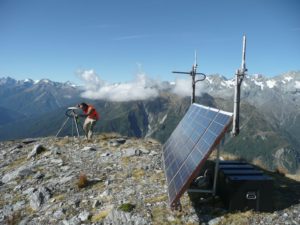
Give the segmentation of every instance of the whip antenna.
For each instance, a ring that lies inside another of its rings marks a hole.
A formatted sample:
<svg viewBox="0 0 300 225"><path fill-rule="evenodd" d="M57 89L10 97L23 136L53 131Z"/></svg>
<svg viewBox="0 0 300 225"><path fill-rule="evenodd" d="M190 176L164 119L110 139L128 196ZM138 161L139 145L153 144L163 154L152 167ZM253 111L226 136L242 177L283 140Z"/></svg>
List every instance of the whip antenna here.
<svg viewBox="0 0 300 225"><path fill-rule="evenodd" d="M192 78L192 91L191 100L191 104L195 103L195 91L196 83L200 81L202 81L206 79L206 75L203 73L197 73L197 69L198 65L197 64L197 53L195 50L194 63L192 67L192 70L189 72L172 71L172 73L185 74L187 74L191 76ZM196 80L196 75L201 75L202 77L200 79Z"/></svg>

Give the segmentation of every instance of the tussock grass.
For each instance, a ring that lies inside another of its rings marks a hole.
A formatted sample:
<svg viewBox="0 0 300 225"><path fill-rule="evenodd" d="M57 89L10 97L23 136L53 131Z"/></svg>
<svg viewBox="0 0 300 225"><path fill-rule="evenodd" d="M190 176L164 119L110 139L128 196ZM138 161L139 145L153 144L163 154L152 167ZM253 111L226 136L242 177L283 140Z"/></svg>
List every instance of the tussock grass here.
<svg viewBox="0 0 300 225"><path fill-rule="evenodd" d="M56 143L57 146L61 147L65 146L65 145L70 143L71 142L69 138L62 138L64 139L59 139Z"/></svg>
<svg viewBox="0 0 300 225"><path fill-rule="evenodd" d="M85 174L81 172L79 176L79 178L77 182L77 185L79 189L81 189L88 186L89 181L88 180L86 174Z"/></svg>
<svg viewBox="0 0 300 225"><path fill-rule="evenodd" d="M243 212L231 214L226 214L222 220L218 223L216 224L219 225L229 225L227 224L234 225L248 225L249 223L249 219L254 216L254 215L253 211L245 211L247 212Z"/></svg>
<svg viewBox="0 0 300 225"><path fill-rule="evenodd" d="M22 220L21 213L20 211L17 211L13 213L14 214L8 216L6 220L6 224L9 225L13 225L20 224L18 223Z"/></svg>
<svg viewBox="0 0 300 225"><path fill-rule="evenodd" d="M167 201L168 197L167 198L167 194L162 194L164 195L160 195L146 199L145 198L145 203L149 203L153 204L151 203L163 202Z"/></svg>
<svg viewBox="0 0 300 225"><path fill-rule="evenodd" d="M100 141L107 140L115 138L119 138L122 136L118 133L111 132L113 133L103 133L99 135L97 135L97 137L95 139Z"/></svg>
<svg viewBox="0 0 300 225"><path fill-rule="evenodd" d="M111 209L108 209L101 211L98 213L92 216L91 221L92 222L94 223L99 222L106 218L109 213L110 213Z"/></svg>
<svg viewBox="0 0 300 225"><path fill-rule="evenodd" d="M125 165L128 165L130 161L130 157L122 157L121 159L121 163Z"/></svg>
<svg viewBox="0 0 300 225"><path fill-rule="evenodd" d="M134 169L132 172L132 176L135 180L139 180L145 176L145 171L142 169Z"/></svg>
<svg viewBox="0 0 300 225"><path fill-rule="evenodd" d="M168 216L172 215L172 211L171 213L170 210L165 207L163 207L159 206L161 207L156 207L152 209L152 215L153 221L152 219L153 224L158 225L182 225L182 221L181 220L180 215L176 215L171 217L173 218L168 218Z"/></svg>
<svg viewBox="0 0 300 225"><path fill-rule="evenodd" d="M6 171L12 170L16 168L18 168L24 165L25 163L26 161L27 163L27 157L25 156L26 157L22 157L18 159L14 160L10 163L1 171L6 172L8 172Z"/></svg>
<svg viewBox="0 0 300 225"><path fill-rule="evenodd" d="M61 201L65 199L65 195L63 194L58 195L53 197L56 201Z"/></svg>
<svg viewBox="0 0 300 225"><path fill-rule="evenodd" d="M133 211L133 210L136 206L130 203L125 203L121 205L117 208L120 210L124 212L129 212Z"/></svg>
<svg viewBox="0 0 300 225"><path fill-rule="evenodd" d="M264 161L260 158L256 158L252 160L252 164L254 164L256 166L261 168L265 170L268 170L268 168Z"/></svg>

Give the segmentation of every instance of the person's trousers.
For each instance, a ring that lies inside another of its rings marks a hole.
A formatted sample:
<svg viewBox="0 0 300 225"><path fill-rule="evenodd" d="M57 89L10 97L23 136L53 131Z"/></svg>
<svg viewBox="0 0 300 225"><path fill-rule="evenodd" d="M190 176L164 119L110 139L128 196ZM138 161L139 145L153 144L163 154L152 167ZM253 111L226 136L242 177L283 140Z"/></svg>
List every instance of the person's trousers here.
<svg viewBox="0 0 300 225"><path fill-rule="evenodd" d="M92 119L90 118L86 118L83 125L83 129L85 133L86 138L89 140L92 138L93 134L93 130L95 125L97 121L97 120Z"/></svg>

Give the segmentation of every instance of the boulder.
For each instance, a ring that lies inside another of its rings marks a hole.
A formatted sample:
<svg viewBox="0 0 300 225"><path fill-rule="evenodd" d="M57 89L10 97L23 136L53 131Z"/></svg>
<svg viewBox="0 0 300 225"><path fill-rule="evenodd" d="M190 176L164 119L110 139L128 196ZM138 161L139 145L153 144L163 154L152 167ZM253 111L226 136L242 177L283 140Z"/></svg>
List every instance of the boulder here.
<svg viewBox="0 0 300 225"><path fill-rule="evenodd" d="M38 145L35 145L32 151L28 154L27 159L29 159L36 156L46 150L41 144L36 144Z"/></svg>
<svg viewBox="0 0 300 225"><path fill-rule="evenodd" d="M50 199L52 195L50 190L46 187L40 187L37 189L33 190L29 197L30 201L30 205L32 209L37 210L38 210Z"/></svg>

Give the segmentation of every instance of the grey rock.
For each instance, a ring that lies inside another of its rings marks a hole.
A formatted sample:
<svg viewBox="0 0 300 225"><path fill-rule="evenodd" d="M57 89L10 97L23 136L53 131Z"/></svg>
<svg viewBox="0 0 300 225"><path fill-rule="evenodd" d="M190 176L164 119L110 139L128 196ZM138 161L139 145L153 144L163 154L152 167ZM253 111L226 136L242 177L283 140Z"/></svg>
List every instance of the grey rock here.
<svg viewBox="0 0 300 225"><path fill-rule="evenodd" d="M68 182L73 179L74 176L69 176L67 177L63 177L58 180L59 185L60 184L64 184Z"/></svg>
<svg viewBox="0 0 300 225"><path fill-rule="evenodd" d="M38 172L33 176L33 180L34 179L38 180L43 178L45 175L40 172Z"/></svg>
<svg viewBox="0 0 300 225"><path fill-rule="evenodd" d="M213 219L208 222L208 225L215 225L219 224L222 220L223 219L224 219L223 215L222 217L218 217Z"/></svg>
<svg viewBox="0 0 300 225"><path fill-rule="evenodd" d="M80 225L81 224L81 220L76 216L73 217L69 220L68 221L66 220L63 221L63 224L66 225Z"/></svg>
<svg viewBox="0 0 300 225"><path fill-rule="evenodd" d="M116 142L120 144L124 144L126 141L127 140L123 138L119 138L115 140Z"/></svg>
<svg viewBox="0 0 300 225"><path fill-rule="evenodd" d="M106 157L110 155L110 153L108 152L104 153L103 154L102 152L101 157Z"/></svg>
<svg viewBox="0 0 300 225"><path fill-rule="evenodd" d="M117 138L119 139L111 140L109 142L109 146L112 147L117 147L125 143L126 141L126 139L122 138Z"/></svg>
<svg viewBox="0 0 300 225"><path fill-rule="evenodd" d="M13 205L13 210L16 211L17 211L24 208L26 204L27 203L23 200L24 201L20 201Z"/></svg>
<svg viewBox="0 0 300 225"><path fill-rule="evenodd" d="M87 211L85 211L81 212L78 216L78 217L82 222L86 221L90 218L91 214Z"/></svg>
<svg viewBox="0 0 300 225"><path fill-rule="evenodd" d="M8 216L12 214L13 212L13 206L9 205L5 205L3 208L3 214L4 216Z"/></svg>
<svg viewBox="0 0 300 225"><path fill-rule="evenodd" d="M62 219L65 215L65 213L63 209L60 209L56 211L53 213L54 218L57 219Z"/></svg>
<svg viewBox="0 0 300 225"><path fill-rule="evenodd" d="M50 199L52 195L50 190L46 187L39 187L39 188L34 190L33 192L29 197L30 201L30 205L32 209L37 210L38 210Z"/></svg>
<svg viewBox="0 0 300 225"><path fill-rule="evenodd" d="M62 152L60 148L56 147L52 149L51 150L52 154L56 155L60 155Z"/></svg>
<svg viewBox="0 0 300 225"><path fill-rule="evenodd" d="M123 154L126 158L127 157L135 156L136 149L132 148L127 148L129 149L125 149L123 150Z"/></svg>
<svg viewBox="0 0 300 225"><path fill-rule="evenodd" d="M79 207L80 205L81 200L80 199L76 199L74 203L75 207Z"/></svg>
<svg viewBox="0 0 300 225"><path fill-rule="evenodd" d="M87 146L82 149L80 150L83 151L97 151L97 149L93 147Z"/></svg>
<svg viewBox="0 0 300 225"><path fill-rule="evenodd" d="M112 147L117 147L121 145L121 144L116 141L109 141L109 146Z"/></svg>
<svg viewBox="0 0 300 225"><path fill-rule="evenodd" d="M128 149L124 149L123 152L123 156L126 157L138 156L142 153L141 152L139 149L131 148L126 148Z"/></svg>
<svg viewBox="0 0 300 225"><path fill-rule="evenodd" d="M101 204L101 201L97 200L96 199L93 203L92 207L94 208L98 208L96 207L101 206L102 202Z"/></svg>
<svg viewBox="0 0 300 225"><path fill-rule="evenodd" d="M23 195L28 195L32 193L34 193L32 192L36 189L31 187L27 189L22 192Z"/></svg>
<svg viewBox="0 0 300 225"><path fill-rule="evenodd" d="M24 144L28 144L33 143L38 141L36 139L32 139L28 138L29 139L25 139L21 142Z"/></svg>
<svg viewBox="0 0 300 225"><path fill-rule="evenodd" d="M11 172L6 174L2 177L2 181L3 183L7 183L17 178L18 177L24 177L32 174L33 172L30 166L25 166L27 165L23 166L22 166Z"/></svg>
<svg viewBox="0 0 300 225"><path fill-rule="evenodd" d="M30 175L34 172L30 169L32 168L25 168L23 169L18 171L18 176L21 177L25 177Z"/></svg>
<svg viewBox="0 0 300 225"><path fill-rule="evenodd" d="M13 171L11 172L6 174L2 177L2 181L3 183L7 183L12 180L16 179L18 175L18 171Z"/></svg>
<svg viewBox="0 0 300 225"><path fill-rule="evenodd" d="M30 220L28 217L23 218L21 221L20 221L18 225L28 225Z"/></svg>
<svg viewBox="0 0 300 225"><path fill-rule="evenodd" d="M113 208L104 220L103 223L105 225L115 224L113 225L144 225L149 224L149 221L148 221L141 216L136 214L128 213L124 212L114 209Z"/></svg>
<svg viewBox="0 0 300 225"><path fill-rule="evenodd" d="M62 166L63 164L63 160L61 159L51 159L50 163L55 164L58 166Z"/></svg>
<svg viewBox="0 0 300 225"><path fill-rule="evenodd" d="M149 154L150 152L150 150L144 148L140 148L139 151L143 154Z"/></svg>
<svg viewBox="0 0 300 225"><path fill-rule="evenodd" d="M9 151L13 151L14 150L23 148L23 145L19 144L17 144L17 145L13 147L10 149L9 150Z"/></svg>
<svg viewBox="0 0 300 225"><path fill-rule="evenodd" d="M40 144L36 144L38 145L35 145L32 151L28 154L27 159L29 159L36 156L37 155L43 152L44 150L45 152L45 148Z"/></svg>
<svg viewBox="0 0 300 225"><path fill-rule="evenodd" d="M151 151L149 155L151 156L155 156L159 154L155 151Z"/></svg>

